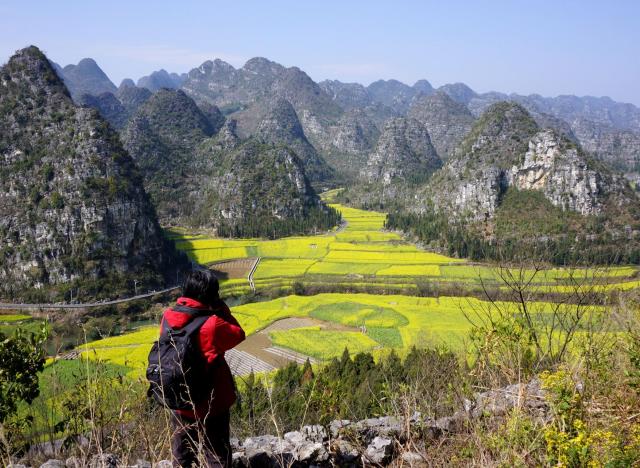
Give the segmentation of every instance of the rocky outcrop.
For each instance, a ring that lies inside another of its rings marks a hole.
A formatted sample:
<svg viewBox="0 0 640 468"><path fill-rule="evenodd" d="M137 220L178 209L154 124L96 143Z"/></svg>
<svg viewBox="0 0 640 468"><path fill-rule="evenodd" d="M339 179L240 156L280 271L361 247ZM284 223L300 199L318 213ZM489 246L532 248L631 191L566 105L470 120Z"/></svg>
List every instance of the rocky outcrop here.
<svg viewBox="0 0 640 468"><path fill-rule="evenodd" d="M281 438L269 435L248 438L243 441L232 440L234 467L270 466L385 466L395 462L413 465L427 465L427 461L419 451L420 444L433 440L462 431L469 421L502 417L517 408L543 421L549 418L549 409L538 379L528 383L510 385L503 388L475 394L473 399L465 401L464 407L453 415L432 419L416 413L407 418L386 416L358 421L340 420L332 421L326 428L318 425L304 426L301 430L287 433ZM410 450L406 448L408 440L414 440Z"/></svg>
<svg viewBox="0 0 640 468"><path fill-rule="evenodd" d="M396 118L387 122L378 141L375 151L369 155L366 167L361 170L361 177L368 182L378 182L384 185L388 185L395 181L401 180L414 183L418 183L425 180L432 173L442 165L441 161L431 143L428 131L421 123L414 119Z"/></svg>
<svg viewBox="0 0 640 468"><path fill-rule="evenodd" d="M57 70L60 75L74 100L78 99L85 94L90 94L96 96L108 92L115 93L116 87L93 59L89 58L84 58L76 65L70 64L61 69L59 66Z"/></svg>
<svg viewBox="0 0 640 468"><path fill-rule="evenodd" d="M265 435L249 437L243 440L231 438L233 468L257 467L274 468L278 467L383 466L391 465L430 466L423 454L427 443L438 443L439 439L464 431L470 422L495 419L507 416L512 410L517 409L543 423L547 422L551 416L545 393L537 378L530 382L510 385L505 387L475 394L472 399L464 401L464 406L453 415L432 419L418 413L405 417L384 416L357 421L334 420L325 427L320 425L305 425L298 431L287 432L280 437ZM114 454L105 454L88 457L87 462L73 457L64 462L50 459L41 468L90 466L141 468L152 466L147 462L139 459L133 464L122 464ZM169 461L161 461L155 467L171 466Z"/></svg>
<svg viewBox="0 0 640 468"><path fill-rule="evenodd" d="M428 196L438 210L445 211L476 221L491 220L500 204L502 196L510 186L518 190L539 190L553 205L585 215L592 215L601 213L606 203L611 202L618 206L631 202L628 188L622 178L589 160L582 150L567 138L550 129L539 131L533 119L521 106L511 103L500 103L491 107L481 118L459 148L458 153L433 178L428 189Z"/></svg>
<svg viewBox="0 0 640 468"><path fill-rule="evenodd" d="M174 248L164 240L153 208L142 186L139 172L130 156L123 149L115 132L93 109L75 107L67 90L44 55L35 46L17 52L0 71L0 224L0 242L2 253L0 268L0 295L17 303L19 298L42 291L47 301L59 298L60 286L71 283L84 284L83 295L113 295L133 287L126 280L134 276L150 286L163 284L163 272L181 265L170 266L175 256Z"/></svg>
<svg viewBox="0 0 640 468"><path fill-rule="evenodd" d="M571 210L584 215L591 215L601 212L604 200L609 192L616 193L622 190L622 182L610 177L606 184L603 175L589 167L586 159L579 150L560 138L551 129L536 134L529 143L529 148L521 165L513 167L506 175L509 185L521 190L535 190L542 191L547 199L554 205L566 210Z"/></svg>
<svg viewBox="0 0 640 468"><path fill-rule="evenodd" d="M413 103L408 112L408 116L421 122L427 129L433 144L440 158L446 161L453 155L456 148L471 129L475 119L468 109L462 104L455 101L446 93L439 91L432 95L419 97Z"/></svg>

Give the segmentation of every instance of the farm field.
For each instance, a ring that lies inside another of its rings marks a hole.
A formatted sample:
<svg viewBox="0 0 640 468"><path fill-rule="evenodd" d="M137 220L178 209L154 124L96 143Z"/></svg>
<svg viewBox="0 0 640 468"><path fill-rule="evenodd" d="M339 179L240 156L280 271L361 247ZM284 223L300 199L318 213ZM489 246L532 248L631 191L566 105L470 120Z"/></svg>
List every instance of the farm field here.
<svg viewBox="0 0 640 468"><path fill-rule="evenodd" d="M315 286L331 285L344 287L348 285L366 284L370 288L377 287L412 295L427 284L446 288L448 294L457 289L478 290L484 285L499 287L503 283L498 272L491 265L475 264L424 250L404 240L398 233L384 231L385 213L357 209L337 204L330 205L341 212L345 224L341 228L322 235L286 238L275 240L214 238L173 229L170 234L177 246L188 254L191 259L201 264L225 262L232 259L261 258L253 278L258 291L280 290L291 291L294 282ZM579 283L596 283L596 291L626 290L637 288L640 284L638 269L631 265L605 269L579 269L565 270L556 268L534 272L508 272L533 282L540 292L565 293ZM250 291L248 282L237 274L233 280L222 281L222 294L240 296Z"/></svg>
<svg viewBox="0 0 640 468"><path fill-rule="evenodd" d="M396 295L346 294L331 293L312 296L288 296L264 302L251 303L233 307L232 311L248 335L252 335L283 319L290 318L309 318L328 327L305 324L298 327L283 329L272 327L268 334L272 344L321 360L339 356L346 346L352 352L381 350L391 348L405 351L412 346L446 346L454 350L464 351L466 338L471 326L467 316L473 316L474 312L492 307L487 302L472 298L446 297L433 298ZM151 326L120 336L107 338L93 342L79 348L83 356L126 368L129 376L141 376L146 365L147 355L152 343L157 338L158 326ZM533 314L541 320L552 311L552 304L539 302L528 306ZM518 313L517 305L509 303L497 303L501 309ZM592 313L601 312L600 308L594 306Z"/></svg>

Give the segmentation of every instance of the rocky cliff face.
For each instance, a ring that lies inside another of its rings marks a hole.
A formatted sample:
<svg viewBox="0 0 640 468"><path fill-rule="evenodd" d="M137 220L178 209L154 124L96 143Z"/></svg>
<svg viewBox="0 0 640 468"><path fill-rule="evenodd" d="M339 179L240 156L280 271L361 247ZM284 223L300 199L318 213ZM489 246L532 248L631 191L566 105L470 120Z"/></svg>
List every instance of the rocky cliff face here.
<svg viewBox="0 0 640 468"><path fill-rule="evenodd" d="M74 100L81 97L84 94L89 94L97 96L106 92L115 93L116 87L93 59L89 58L84 58L76 65L70 64L62 68L58 67L57 71L64 82Z"/></svg>
<svg viewBox="0 0 640 468"><path fill-rule="evenodd" d="M501 103L491 107L481 118L461 145L458 154L435 175L429 184L428 195L436 208L475 221L483 221L492 219L507 188L540 191L555 206L585 215L600 214L606 202L621 205L632 202L628 188L622 179L590 161L574 143L552 130L540 130L531 116L519 104Z"/></svg>
<svg viewBox="0 0 640 468"><path fill-rule="evenodd" d="M617 204L632 201L624 196L624 181L606 172L599 172L589 165L588 161L579 149L550 130L537 133L531 140L522 165L514 166L506 175L508 184L520 190L537 190L543 192L545 196L553 205L585 215L591 215L601 213L606 198L611 195L618 197Z"/></svg>
<svg viewBox="0 0 640 468"><path fill-rule="evenodd" d="M212 125L210 120L184 92L177 90L161 89L141 106L123 131L122 136L125 147L136 161L144 176L145 186L155 204L161 219L165 222L175 222L190 213L191 207L183 201L186 193L193 189L188 182L192 175L196 147L207 138L213 135L216 129Z"/></svg>
<svg viewBox="0 0 640 468"><path fill-rule="evenodd" d="M583 148L597 158L607 163L616 169L628 173L638 173L640 170L640 132L635 132L627 130L619 130L605 126L583 119L578 119L571 122L571 127L578 140Z"/></svg>
<svg viewBox="0 0 640 468"><path fill-rule="evenodd" d="M462 104L455 101L446 93L439 91L437 93L427 96L421 96L414 101L408 112L408 116L421 122L427 129L437 153L443 160L447 160L453 155L456 148L471 129L475 119L468 109Z"/></svg>
<svg viewBox="0 0 640 468"><path fill-rule="evenodd" d="M83 297L113 295L133 288L132 277L150 286L163 284L162 273L169 271L176 254L163 238L154 210L143 188L137 168L120 144L117 136L93 109L75 107L67 90L44 55L35 46L19 51L0 71L0 217L0 244L2 248L0 268L0 293L3 298L16 301L22 298L51 300L60 298L67 284L81 285Z"/></svg>
<svg viewBox="0 0 640 468"><path fill-rule="evenodd" d="M421 123L414 119L396 118L387 122L381 134L374 152L370 154L366 167L361 170L361 177L368 182L378 182L384 185L388 185L395 181L400 180L413 183L418 183L425 180L432 173L442 165L441 161L431 143L428 131Z"/></svg>

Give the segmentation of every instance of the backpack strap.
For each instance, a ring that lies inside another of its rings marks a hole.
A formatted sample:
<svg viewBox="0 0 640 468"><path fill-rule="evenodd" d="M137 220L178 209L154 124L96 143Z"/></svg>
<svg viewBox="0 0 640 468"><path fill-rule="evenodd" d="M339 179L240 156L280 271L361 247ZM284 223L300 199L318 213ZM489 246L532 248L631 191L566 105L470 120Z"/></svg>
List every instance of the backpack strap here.
<svg viewBox="0 0 640 468"><path fill-rule="evenodd" d="M198 315L190 321L183 327L179 329L175 329L169 326L166 319L162 321L163 325L163 331L167 333L179 334L183 334L190 335L197 331L212 315Z"/></svg>
<svg viewBox="0 0 640 468"><path fill-rule="evenodd" d="M200 315L204 312L210 312L210 309L202 309L194 308L180 304L176 304L175 306L171 307L172 310L177 312L186 313L190 315Z"/></svg>

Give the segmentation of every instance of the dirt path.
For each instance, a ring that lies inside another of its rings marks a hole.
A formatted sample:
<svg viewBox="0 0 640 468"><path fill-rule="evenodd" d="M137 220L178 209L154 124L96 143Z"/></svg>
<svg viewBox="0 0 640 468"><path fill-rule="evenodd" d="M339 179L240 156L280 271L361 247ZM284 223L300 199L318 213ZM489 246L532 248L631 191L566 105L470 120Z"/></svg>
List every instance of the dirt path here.
<svg viewBox="0 0 640 468"><path fill-rule="evenodd" d="M256 290L255 284L253 278L256 270L261 259L261 257L257 257L247 277L248 280L251 288L254 293Z"/></svg>

